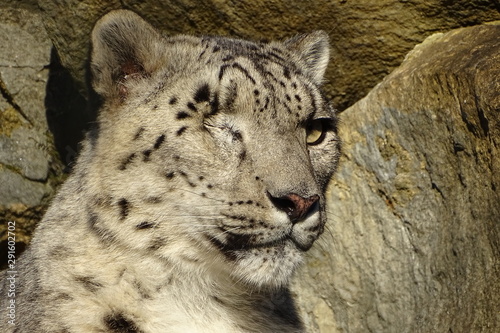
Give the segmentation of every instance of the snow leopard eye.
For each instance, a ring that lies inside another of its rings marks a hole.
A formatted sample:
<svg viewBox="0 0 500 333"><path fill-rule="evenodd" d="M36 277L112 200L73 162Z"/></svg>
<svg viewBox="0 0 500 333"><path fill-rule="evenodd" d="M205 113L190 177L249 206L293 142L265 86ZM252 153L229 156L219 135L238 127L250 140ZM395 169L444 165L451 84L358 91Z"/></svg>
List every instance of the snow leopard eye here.
<svg viewBox="0 0 500 333"><path fill-rule="evenodd" d="M314 119L309 122L306 128L306 141L308 145L317 145L321 143L324 139L326 135L327 129L325 122L328 119Z"/></svg>

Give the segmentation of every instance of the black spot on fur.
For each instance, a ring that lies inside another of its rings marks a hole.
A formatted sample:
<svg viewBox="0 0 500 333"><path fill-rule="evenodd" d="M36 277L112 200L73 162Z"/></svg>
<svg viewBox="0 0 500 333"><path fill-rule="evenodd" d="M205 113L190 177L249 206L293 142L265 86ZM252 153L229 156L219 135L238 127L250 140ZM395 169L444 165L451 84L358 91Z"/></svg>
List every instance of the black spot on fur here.
<svg viewBox="0 0 500 333"><path fill-rule="evenodd" d="M152 150L148 149L149 150L145 150L142 152L143 156L143 161L146 162L150 161L150 156L152 152Z"/></svg>
<svg viewBox="0 0 500 333"><path fill-rule="evenodd" d="M240 131L234 130L232 130L231 133L233 137L233 140L237 141L241 141L240 142L244 139L242 139L242 135Z"/></svg>
<svg viewBox="0 0 500 333"><path fill-rule="evenodd" d="M205 46L205 48L201 53L198 58L198 60L201 60L204 54L205 54L208 47L208 46L209 45Z"/></svg>
<svg viewBox="0 0 500 333"><path fill-rule="evenodd" d="M120 211L120 219L123 220L128 216L130 208L130 204L129 203L125 198L121 198L118 202L118 204Z"/></svg>
<svg viewBox="0 0 500 333"><path fill-rule="evenodd" d="M227 248L226 244L218 240L214 237L206 235L206 239L221 251L228 260L232 261L236 261L238 258L237 254L233 251Z"/></svg>
<svg viewBox="0 0 500 333"><path fill-rule="evenodd" d="M273 57L277 60L279 61L277 62L283 62L287 61L285 59L274 52L269 52L269 56ZM287 75L285 74L284 74L285 76Z"/></svg>
<svg viewBox="0 0 500 333"><path fill-rule="evenodd" d="M270 103L270 99L269 96L266 96L266 100L265 102L264 109L268 109L269 103Z"/></svg>
<svg viewBox="0 0 500 333"><path fill-rule="evenodd" d="M215 53L219 51L220 51L220 47L218 46L214 46L213 49L214 54Z"/></svg>
<svg viewBox="0 0 500 333"><path fill-rule="evenodd" d="M76 282L83 284L86 289L92 292L96 292L98 290L103 287L103 285L95 280L95 278L87 276L79 276L74 278Z"/></svg>
<svg viewBox="0 0 500 333"><path fill-rule="evenodd" d="M234 63L232 67L239 70L244 73L247 78L254 84L256 84L256 83L255 79L251 76L247 69L246 69L241 65L238 63Z"/></svg>
<svg viewBox="0 0 500 333"><path fill-rule="evenodd" d="M177 97L172 97L169 102L170 105L175 105L178 101Z"/></svg>
<svg viewBox="0 0 500 333"><path fill-rule="evenodd" d="M155 251L162 247L163 246L167 243L167 240L159 237L159 238L154 239L149 245L148 248L148 250Z"/></svg>
<svg viewBox="0 0 500 333"><path fill-rule="evenodd" d="M160 136L159 136L156 141L154 145L154 149L156 150L159 149L160 146L164 143L165 139L165 135L164 134Z"/></svg>
<svg viewBox="0 0 500 333"><path fill-rule="evenodd" d="M227 68L230 67L234 68L242 72L245 76L247 78L254 84L256 84L256 83L255 79L251 76L247 69L244 68L241 64L237 63L233 63L232 65L226 64L221 66L219 73L219 80L221 80L222 79Z"/></svg>
<svg viewBox="0 0 500 333"><path fill-rule="evenodd" d="M175 173L173 172L168 172L165 176L166 178L170 180L171 179L174 177Z"/></svg>
<svg viewBox="0 0 500 333"><path fill-rule="evenodd" d="M140 138L145 130L142 126L136 133L133 138L134 141Z"/></svg>
<svg viewBox="0 0 500 333"><path fill-rule="evenodd" d="M223 80L222 79L227 68L231 66L229 64L225 64L221 66L219 72L219 77L218 75L219 80Z"/></svg>
<svg viewBox="0 0 500 333"><path fill-rule="evenodd" d="M183 111L182 111L178 113L177 114L176 118L179 120L191 117L189 114Z"/></svg>
<svg viewBox="0 0 500 333"><path fill-rule="evenodd" d="M227 109L231 110L234 103L238 95L237 88L238 90L237 84L232 80L231 80L227 90L228 90L227 93L225 101L225 105L224 105Z"/></svg>
<svg viewBox="0 0 500 333"><path fill-rule="evenodd" d="M255 89L254 91L254 95L257 96L259 96L260 93L259 90Z"/></svg>
<svg viewBox="0 0 500 333"><path fill-rule="evenodd" d="M243 150L239 155L239 157L240 161L244 161L246 158L247 154L246 150Z"/></svg>
<svg viewBox="0 0 500 333"><path fill-rule="evenodd" d="M112 314L105 317L103 319L106 326L111 332L118 333L140 333L140 331L132 320L125 318L123 314L120 313L116 314Z"/></svg>
<svg viewBox="0 0 500 333"><path fill-rule="evenodd" d="M133 283L134 286L139 294L141 298L146 299L152 299L152 297L148 291L136 280Z"/></svg>
<svg viewBox="0 0 500 333"><path fill-rule="evenodd" d="M283 72L283 73L285 77L285 78L290 79L291 79L290 72L289 68L288 67L284 67Z"/></svg>
<svg viewBox="0 0 500 333"><path fill-rule="evenodd" d="M94 228L98 221L98 215L95 213L91 213L93 212L89 213L88 221L87 221L89 226L92 228Z"/></svg>
<svg viewBox="0 0 500 333"><path fill-rule="evenodd" d="M301 97L300 96L296 94L295 96L294 96L297 101L300 102L301 102Z"/></svg>
<svg viewBox="0 0 500 333"><path fill-rule="evenodd" d="M197 108L196 107L192 102L188 102L187 105L187 107L191 110L195 112L197 112Z"/></svg>
<svg viewBox="0 0 500 333"><path fill-rule="evenodd" d="M210 100L210 89L208 85L208 84L205 83L199 87L194 96L195 103L206 102Z"/></svg>
<svg viewBox="0 0 500 333"><path fill-rule="evenodd" d="M253 239L253 235L241 234L236 234L226 231L226 239L224 243L224 247L220 249L225 252L231 252L237 250L244 250L249 248ZM247 219L242 216L227 216L239 221L243 221Z"/></svg>
<svg viewBox="0 0 500 333"><path fill-rule="evenodd" d="M154 228L155 227L155 223L150 222L146 221L140 223L135 227L139 230L148 229Z"/></svg>
<svg viewBox="0 0 500 333"><path fill-rule="evenodd" d="M176 133L177 136L179 136L183 134L187 129L187 128L188 127L184 126L180 128Z"/></svg>
<svg viewBox="0 0 500 333"><path fill-rule="evenodd" d="M192 187L196 187L197 185L194 183L190 181L189 177L185 172L181 171L179 173L184 179L185 177L186 182Z"/></svg>
<svg viewBox="0 0 500 333"><path fill-rule="evenodd" d="M217 93L214 94L214 99L210 102L211 111L209 115L212 116L218 113L219 111L219 97Z"/></svg>
<svg viewBox="0 0 500 333"><path fill-rule="evenodd" d="M123 160L121 162L118 168L118 169L122 171L126 169L129 164L135 159L136 155L135 153L132 153Z"/></svg>

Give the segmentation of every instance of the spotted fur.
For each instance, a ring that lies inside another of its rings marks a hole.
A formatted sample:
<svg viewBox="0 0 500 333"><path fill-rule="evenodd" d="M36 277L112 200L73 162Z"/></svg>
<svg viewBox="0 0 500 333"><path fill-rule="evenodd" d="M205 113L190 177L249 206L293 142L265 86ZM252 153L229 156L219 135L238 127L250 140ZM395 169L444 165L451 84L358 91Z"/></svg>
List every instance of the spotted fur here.
<svg viewBox="0 0 500 333"><path fill-rule="evenodd" d="M109 13L97 23L92 34L91 72L93 89L102 99L97 125L89 133L73 173L63 186L36 231L31 245L20 260L18 266L16 326L9 325L3 315L0 319L0 332L127 332L148 333L171 332L304 332L288 288L289 281L303 256L323 231L325 223L325 189L336 167L339 154L336 114L319 90L328 61L328 39L323 32L300 35L282 42L259 43L222 37L163 36L135 14L122 10ZM2 310L7 305L2 295Z"/></svg>

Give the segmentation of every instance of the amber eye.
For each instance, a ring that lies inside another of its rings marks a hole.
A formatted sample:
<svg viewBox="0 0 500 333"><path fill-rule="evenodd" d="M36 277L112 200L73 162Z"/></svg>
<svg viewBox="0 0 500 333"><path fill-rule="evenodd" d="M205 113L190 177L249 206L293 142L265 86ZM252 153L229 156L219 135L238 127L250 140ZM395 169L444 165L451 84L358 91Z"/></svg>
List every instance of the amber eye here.
<svg viewBox="0 0 500 333"><path fill-rule="evenodd" d="M310 121L306 128L306 141L308 145L315 145L319 144L324 140L326 133L326 127L323 119L316 119L311 121Z"/></svg>

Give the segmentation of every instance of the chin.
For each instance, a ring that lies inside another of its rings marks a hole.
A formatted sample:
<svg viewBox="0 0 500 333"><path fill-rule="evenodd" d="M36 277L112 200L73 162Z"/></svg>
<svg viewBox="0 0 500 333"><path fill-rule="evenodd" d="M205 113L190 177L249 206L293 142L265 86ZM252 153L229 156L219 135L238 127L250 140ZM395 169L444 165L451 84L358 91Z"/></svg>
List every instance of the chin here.
<svg viewBox="0 0 500 333"><path fill-rule="evenodd" d="M297 268L303 261L303 251L298 248L291 240L287 240L279 244L267 247L262 247L237 251L233 252L236 258L236 266L232 272L233 277L238 281L260 289L279 289L288 285L293 274Z"/></svg>

